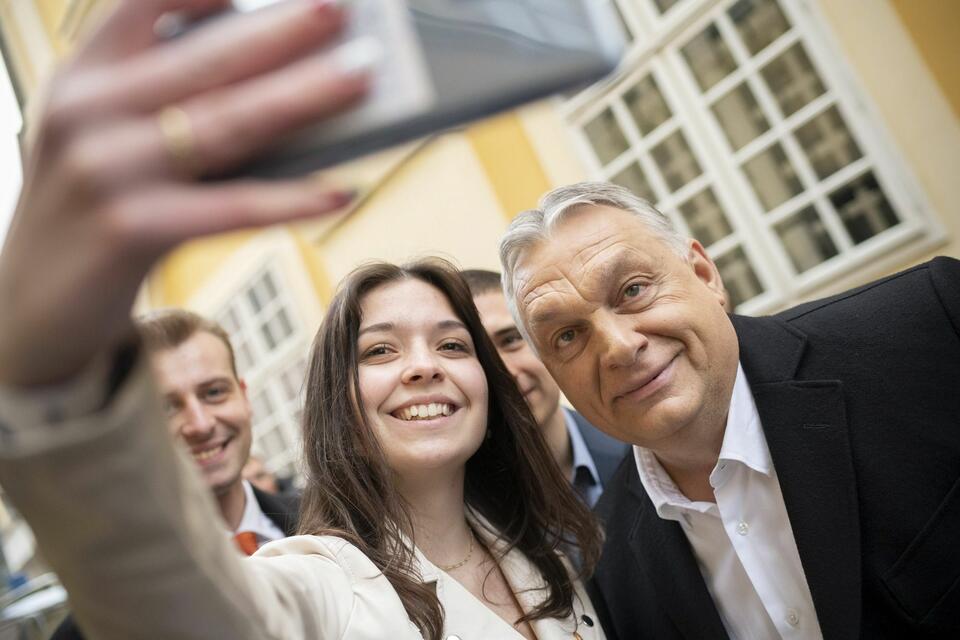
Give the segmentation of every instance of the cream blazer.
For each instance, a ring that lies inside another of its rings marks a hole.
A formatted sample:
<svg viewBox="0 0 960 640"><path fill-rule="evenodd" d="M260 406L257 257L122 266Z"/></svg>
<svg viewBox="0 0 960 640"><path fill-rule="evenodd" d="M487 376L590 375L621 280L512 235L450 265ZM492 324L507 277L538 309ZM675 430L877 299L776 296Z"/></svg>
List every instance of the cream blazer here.
<svg viewBox="0 0 960 640"><path fill-rule="evenodd" d="M341 538L325 536L298 536L270 543L252 557L243 559L223 533L212 498L185 452L173 446L165 428L152 382L141 360L107 408L78 419L61 419L62 410L51 411L48 398L0 389L0 482L34 529L39 545L67 588L75 616L90 640L189 639L259 640L421 640L390 583L359 550ZM434 585L445 612L444 638L463 640L518 639L523 636L417 551L422 579ZM567 619L540 620L531 624L540 640L604 639L594 610L580 583L576 584L575 613ZM520 552L512 551L500 565L525 611L537 603L542 577ZM80 379L73 386L84 389L97 387L92 381ZM497 543L482 531L488 545L496 549Z"/></svg>

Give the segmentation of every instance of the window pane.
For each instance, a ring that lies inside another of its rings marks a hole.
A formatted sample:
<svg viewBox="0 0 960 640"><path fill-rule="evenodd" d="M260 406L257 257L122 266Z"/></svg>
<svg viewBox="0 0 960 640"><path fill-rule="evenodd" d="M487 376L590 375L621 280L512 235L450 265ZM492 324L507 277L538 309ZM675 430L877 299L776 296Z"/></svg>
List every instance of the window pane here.
<svg viewBox="0 0 960 640"><path fill-rule="evenodd" d="M271 326L271 322L268 321L261 324L260 331L268 350L272 350L278 345L278 339L275 335Z"/></svg>
<svg viewBox="0 0 960 640"><path fill-rule="evenodd" d="M670 189L675 191L688 182L701 174L701 169L682 133L678 130L652 149L651 153Z"/></svg>
<svg viewBox="0 0 960 640"><path fill-rule="evenodd" d="M249 341L244 340L236 342L235 355L236 353L238 371L242 374L250 370L254 360Z"/></svg>
<svg viewBox="0 0 960 640"><path fill-rule="evenodd" d="M724 212L711 189L707 188L680 206L680 211L691 231L691 234L705 246L708 246L730 234L732 229Z"/></svg>
<svg viewBox="0 0 960 640"><path fill-rule="evenodd" d="M778 102L784 116L787 117L825 92L825 88L812 64L801 46L796 44L764 67L761 73Z"/></svg>
<svg viewBox="0 0 960 640"><path fill-rule="evenodd" d="M746 47L752 54L756 54L774 41L781 35L790 29L790 25L786 19L777 3L773 0L740 0L729 9L728 13L739 33Z"/></svg>
<svg viewBox="0 0 960 640"><path fill-rule="evenodd" d="M830 198L853 242L858 244L899 223L899 219L890 204L874 176L871 172L856 179L832 193Z"/></svg>
<svg viewBox="0 0 960 640"><path fill-rule="evenodd" d="M255 315L262 308L263 302L258 293L256 285L254 285L247 290L247 295L248 301Z"/></svg>
<svg viewBox="0 0 960 640"><path fill-rule="evenodd" d="M735 151L739 149L762 133L768 130L769 126L767 120L747 84L742 83L715 103L713 110L730 144Z"/></svg>
<svg viewBox="0 0 960 640"><path fill-rule="evenodd" d="M801 273L837 255L838 251L821 219L813 207L807 207L795 215L777 225L776 230L797 272Z"/></svg>
<svg viewBox="0 0 960 640"><path fill-rule="evenodd" d="M802 191L802 186L793 168L780 145L776 144L755 156L744 164L744 169L763 206L769 211Z"/></svg>
<svg viewBox="0 0 960 640"><path fill-rule="evenodd" d="M269 271L264 274L261 282L264 294L264 298L267 302L277 297L277 290L271 273Z"/></svg>
<svg viewBox="0 0 960 640"><path fill-rule="evenodd" d="M233 306L232 306L227 309L228 310L219 316L218 321L227 333L232 335L238 332L240 327L237 313Z"/></svg>
<svg viewBox="0 0 960 640"><path fill-rule="evenodd" d="M627 150L629 145L618 124L612 111L608 108L584 126L584 130L590 141L600 163L605 165Z"/></svg>
<svg viewBox="0 0 960 640"><path fill-rule="evenodd" d="M679 2L679 0L652 0L661 14L665 13L668 10Z"/></svg>
<svg viewBox="0 0 960 640"><path fill-rule="evenodd" d="M682 52L687 62L703 91L707 90L737 68L734 60L715 25L712 24L692 39L682 48Z"/></svg>
<svg viewBox="0 0 960 640"><path fill-rule="evenodd" d="M653 77L648 75L624 94L623 98L638 128L643 135L647 135L672 116L671 112L664 99Z"/></svg>
<svg viewBox="0 0 960 640"><path fill-rule="evenodd" d="M284 308L280 307L276 312L270 322L272 329L272 334L276 337L278 342L281 342L288 337L293 334L293 329L287 313Z"/></svg>
<svg viewBox="0 0 960 640"><path fill-rule="evenodd" d="M715 262L729 296L733 308L763 293L763 288L742 248L738 247L717 258Z"/></svg>
<svg viewBox="0 0 960 640"><path fill-rule="evenodd" d="M815 171L820 179L824 179L838 170L860 158L862 154L835 106L794 131L796 138L807 154Z"/></svg>
<svg viewBox="0 0 960 640"><path fill-rule="evenodd" d="M638 196L647 200L652 203L656 203L657 199L655 194L650 186L642 169L637 163L630 163L623 171L612 177L611 182L618 184L628 189Z"/></svg>

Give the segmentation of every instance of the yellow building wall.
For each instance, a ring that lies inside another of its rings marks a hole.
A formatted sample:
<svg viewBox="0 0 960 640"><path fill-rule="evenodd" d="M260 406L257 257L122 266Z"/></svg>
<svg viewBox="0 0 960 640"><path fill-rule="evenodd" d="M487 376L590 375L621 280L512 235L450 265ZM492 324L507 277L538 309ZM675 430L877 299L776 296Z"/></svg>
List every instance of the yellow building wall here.
<svg viewBox="0 0 960 640"><path fill-rule="evenodd" d="M497 268L496 245L507 224L507 216L499 201L517 197L514 193L499 194L489 179L468 134L452 133L436 138L409 161L331 234L318 242L318 249L331 282L337 282L359 264L373 260L400 262L427 255L442 255L466 267Z"/></svg>
<svg viewBox="0 0 960 640"><path fill-rule="evenodd" d="M911 35L925 62L950 103L955 115L960 118L960 40L960 3L953 0L890 0L904 26Z"/></svg>
<svg viewBox="0 0 960 640"><path fill-rule="evenodd" d="M167 256L151 273L146 283L147 303L154 308L186 306L190 299L234 252L259 232L255 231L243 231L238 233L225 234L186 243Z"/></svg>

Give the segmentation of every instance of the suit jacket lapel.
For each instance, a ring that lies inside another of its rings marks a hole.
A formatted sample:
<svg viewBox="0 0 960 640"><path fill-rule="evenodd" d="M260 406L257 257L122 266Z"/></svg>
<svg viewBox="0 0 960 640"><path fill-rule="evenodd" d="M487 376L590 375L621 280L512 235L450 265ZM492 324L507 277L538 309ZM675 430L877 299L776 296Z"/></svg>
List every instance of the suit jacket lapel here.
<svg viewBox="0 0 960 640"><path fill-rule="evenodd" d="M740 342L740 360L752 390L774 464L800 557L824 638L858 638L861 612L861 563L858 501L846 419L842 383L835 380L796 380L796 374L806 347L806 337L791 327L773 318L753 319L734 316L733 320Z"/></svg>
<svg viewBox="0 0 960 640"><path fill-rule="evenodd" d="M659 607L666 612L683 637L696 640L728 637L714 603L710 595L686 536L677 522L660 518L643 488L638 475L634 472L630 476L628 483L629 490L637 500L637 518L629 536L629 547L656 596Z"/></svg>
<svg viewBox="0 0 960 640"><path fill-rule="evenodd" d="M251 485L253 489L253 493L262 512L287 536L295 535L298 524L299 499L275 496L262 491Z"/></svg>

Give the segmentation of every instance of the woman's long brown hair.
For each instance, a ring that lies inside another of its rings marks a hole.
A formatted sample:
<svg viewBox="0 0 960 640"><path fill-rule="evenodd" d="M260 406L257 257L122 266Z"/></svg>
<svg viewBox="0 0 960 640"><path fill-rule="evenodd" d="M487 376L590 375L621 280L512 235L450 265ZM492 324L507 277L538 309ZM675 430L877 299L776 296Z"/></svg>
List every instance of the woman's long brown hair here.
<svg viewBox="0 0 960 640"><path fill-rule="evenodd" d="M444 612L432 586L421 582L412 549L403 543L403 536L414 539L408 506L399 494L381 447L355 399L360 397L357 344L363 297L381 285L413 278L427 283L441 291L469 330L488 383L488 427L491 433L465 465L465 504L488 521L508 549L517 548L536 566L548 586L540 605L522 617L521 621L570 615L574 596L573 581L557 554L560 549L575 545L579 550L583 575L591 572L598 558L601 538L595 519L565 479L548 448L527 405L485 331L468 288L454 266L436 258L398 266L381 262L361 267L346 277L330 306L313 344L307 381L303 420L304 450L308 479L301 510L300 533L341 536L361 550L384 574L398 594L409 616L428 640L441 639Z"/></svg>

